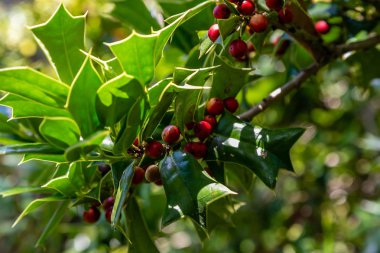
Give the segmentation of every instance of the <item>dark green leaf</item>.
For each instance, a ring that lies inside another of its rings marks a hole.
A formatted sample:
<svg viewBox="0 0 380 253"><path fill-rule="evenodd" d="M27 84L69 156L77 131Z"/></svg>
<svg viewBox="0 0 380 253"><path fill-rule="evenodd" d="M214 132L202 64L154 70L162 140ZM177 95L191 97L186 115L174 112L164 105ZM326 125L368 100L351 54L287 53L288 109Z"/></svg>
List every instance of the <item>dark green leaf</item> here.
<svg viewBox="0 0 380 253"><path fill-rule="evenodd" d="M82 137L85 138L92 134L99 128L100 124L97 114L96 110L96 106L97 90L101 86L102 82L96 71L93 66L88 56L80 69L78 74L75 78L72 85L67 102L67 107L70 112L80 128Z"/></svg>
<svg viewBox="0 0 380 253"><path fill-rule="evenodd" d="M303 133L304 129L299 128L270 130L252 126L246 123L229 113L225 113L221 118L215 131L215 136L209 146L210 160L216 159L221 161L237 163L247 167L251 170L270 188L275 188L278 171L281 168L292 171L293 169L289 155L289 150L297 140Z"/></svg>
<svg viewBox="0 0 380 253"><path fill-rule="evenodd" d="M165 157L160 164L160 172L167 198L167 207L164 214L163 221L163 225L165 226L185 216L190 217L204 228L206 228L207 224L206 217L207 205L220 198L233 193L233 192L223 185L216 182L202 173L202 167L192 155L179 151L175 151L174 153Z"/></svg>
<svg viewBox="0 0 380 253"><path fill-rule="evenodd" d="M66 9L62 3L49 20L45 23L31 27L30 29L38 39L38 41L46 56L62 81L68 84L71 84L86 56L79 51L84 49L85 21L85 16L72 16Z"/></svg>
<svg viewBox="0 0 380 253"><path fill-rule="evenodd" d="M39 103L50 106L63 108L69 91L69 87L64 84L41 73L29 68L25 67L17 67L19 68L0 69L0 90L7 92L12 93Z"/></svg>
<svg viewBox="0 0 380 253"><path fill-rule="evenodd" d="M133 174L134 176L134 170L135 164L132 162L124 170L116 192L114 206L112 212L111 218L111 222L112 226L116 226L120 218L120 215L123 209L124 204L129 194L129 190L132 184Z"/></svg>
<svg viewBox="0 0 380 253"><path fill-rule="evenodd" d="M150 235L148 230L144 219L141 213L137 202L135 198L131 198L128 204L126 211L127 223L129 238L131 242L128 252L131 253L159 253L159 252L154 243ZM144 238L143 240L140 238Z"/></svg>
<svg viewBox="0 0 380 253"><path fill-rule="evenodd" d="M40 125L39 131L44 138L52 145L59 149L63 149L64 150L68 147L75 144L79 141L80 131L75 121L69 118L54 118L50 119L46 117Z"/></svg>

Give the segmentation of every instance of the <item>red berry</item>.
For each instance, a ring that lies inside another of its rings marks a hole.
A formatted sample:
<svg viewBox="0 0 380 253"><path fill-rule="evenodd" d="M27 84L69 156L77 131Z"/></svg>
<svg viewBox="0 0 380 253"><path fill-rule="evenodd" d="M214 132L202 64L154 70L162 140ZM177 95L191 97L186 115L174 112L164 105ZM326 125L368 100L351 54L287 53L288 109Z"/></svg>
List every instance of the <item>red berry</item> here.
<svg viewBox="0 0 380 253"><path fill-rule="evenodd" d="M135 139L133 143L134 146L138 147L139 146L139 142L138 138L135 138Z"/></svg>
<svg viewBox="0 0 380 253"><path fill-rule="evenodd" d="M250 42L248 42L247 44L248 50L247 48L248 52L254 52L255 50L254 45Z"/></svg>
<svg viewBox="0 0 380 253"><path fill-rule="evenodd" d="M229 97L225 99L224 98L224 103L225 107L228 111L232 113L236 112L236 111L239 106L239 104L237 100L233 97Z"/></svg>
<svg viewBox="0 0 380 253"><path fill-rule="evenodd" d="M192 150L191 154L197 159L204 158L206 156L207 150L207 145L205 143L199 142L192 142Z"/></svg>
<svg viewBox="0 0 380 253"><path fill-rule="evenodd" d="M187 130L192 130L194 128L195 122L190 122L185 124Z"/></svg>
<svg viewBox="0 0 380 253"><path fill-rule="evenodd" d="M280 41L279 37L278 40L276 37L276 39L273 43L275 46L278 43L280 43L275 52L275 55L280 56L284 54L290 45L290 40L286 39Z"/></svg>
<svg viewBox="0 0 380 253"><path fill-rule="evenodd" d="M145 170L143 168L139 167L135 167L134 175L132 181L133 184L137 185L143 182L143 181L145 177Z"/></svg>
<svg viewBox="0 0 380 253"><path fill-rule="evenodd" d="M279 11L283 6L283 0L266 0L266 4L268 8L274 10Z"/></svg>
<svg viewBox="0 0 380 253"><path fill-rule="evenodd" d="M104 210L107 210L113 207L115 200L113 196L111 196L107 198L102 202L104 203L102 203Z"/></svg>
<svg viewBox="0 0 380 253"><path fill-rule="evenodd" d="M207 115L204 117L204 121L208 122L212 127L212 129L215 129L217 125L217 121L215 117L216 116L211 115Z"/></svg>
<svg viewBox="0 0 380 253"><path fill-rule="evenodd" d="M191 153L192 153L193 149L192 150L193 147L192 142L188 142L190 143L186 143L184 147L184 152Z"/></svg>
<svg viewBox="0 0 380 253"><path fill-rule="evenodd" d="M161 180L160 172L159 171L159 167L156 165L150 165L146 170L145 175L145 179L149 182L156 182L160 180Z"/></svg>
<svg viewBox="0 0 380 253"><path fill-rule="evenodd" d="M164 148L162 144L160 142L156 141L152 141L148 143L145 148L145 154L149 157L153 159L158 159L162 157L164 153Z"/></svg>
<svg viewBox="0 0 380 253"><path fill-rule="evenodd" d="M208 122L204 121L201 121L197 123L194 128L194 132L195 136L202 140L206 139L212 132L212 127Z"/></svg>
<svg viewBox="0 0 380 253"><path fill-rule="evenodd" d="M232 41L229 47L229 54L234 57L237 58L241 58L245 56L247 52L247 45L244 41L240 39L235 39L237 40Z"/></svg>
<svg viewBox="0 0 380 253"><path fill-rule="evenodd" d="M104 175L108 173L111 169L111 167L109 165L105 164L100 164L99 166L98 164L98 169L101 174Z"/></svg>
<svg viewBox="0 0 380 253"><path fill-rule="evenodd" d="M245 0L238 4L238 8L237 8L240 13L244 15L252 15L254 13L255 9L255 4L249 0Z"/></svg>
<svg viewBox="0 0 380 253"><path fill-rule="evenodd" d="M219 35L220 35L219 28L218 24L214 24L209 28L208 32L208 36L211 41L214 42L218 39Z"/></svg>
<svg viewBox="0 0 380 253"><path fill-rule="evenodd" d="M268 21L266 17L267 16L265 16L261 14L256 14L252 16L249 23L250 28L255 32L259 33L264 31L267 29L268 25Z"/></svg>
<svg viewBox="0 0 380 253"><path fill-rule="evenodd" d="M215 97L213 98L211 98L207 103L206 108L208 113L212 115L218 115L223 113L224 109L224 104L222 99Z"/></svg>
<svg viewBox="0 0 380 253"><path fill-rule="evenodd" d="M100 217L100 211L95 207L93 206L88 209L88 210L83 212L83 219L88 223L94 223L98 221Z"/></svg>
<svg viewBox="0 0 380 253"><path fill-rule="evenodd" d="M330 29L330 25L324 20L319 20L321 21L316 22L314 26L316 31L321 34L326 34L328 33Z"/></svg>
<svg viewBox="0 0 380 253"><path fill-rule="evenodd" d="M227 5L225 4L220 4L216 6L215 7L213 10L213 16L217 19L226 19L230 16L231 12Z"/></svg>
<svg viewBox="0 0 380 253"><path fill-rule="evenodd" d="M112 208L110 208L106 210L105 213L105 217L108 222L111 223Z"/></svg>
<svg viewBox="0 0 380 253"><path fill-rule="evenodd" d="M169 144L173 144L177 142L179 140L180 136L180 131L178 127L174 125L167 125L162 132L162 137L163 141L164 141Z"/></svg>
<svg viewBox="0 0 380 253"><path fill-rule="evenodd" d="M279 10L278 14L279 20L282 24L286 24L292 22L293 18L293 14L289 7L287 5L286 7L280 10Z"/></svg>

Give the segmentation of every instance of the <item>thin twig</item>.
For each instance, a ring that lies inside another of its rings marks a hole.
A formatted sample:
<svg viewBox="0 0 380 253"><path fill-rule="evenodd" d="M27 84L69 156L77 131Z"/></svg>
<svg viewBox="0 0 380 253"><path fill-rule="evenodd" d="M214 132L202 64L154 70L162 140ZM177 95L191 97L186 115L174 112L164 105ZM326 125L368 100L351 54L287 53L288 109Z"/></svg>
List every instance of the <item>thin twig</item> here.
<svg viewBox="0 0 380 253"><path fill-rule="evenodd" d="M298 88L310 77L318 72L322 67L326 65L333 60L339 57L345 53L352 51L361 50L370 48L380 43L380 36L376 35L365 40L358 42L340 45L335 47L333 51L335 54L330 59L325 62L321 63L315 63L303 70L296 76L293 79L286 83L281 87L273 91L265 98L258 104L254 106L245 112L239 115L242 120L251 121L253 118L255 116L263 111L276 101L282 98L288 94L293 90Z"/></svg>

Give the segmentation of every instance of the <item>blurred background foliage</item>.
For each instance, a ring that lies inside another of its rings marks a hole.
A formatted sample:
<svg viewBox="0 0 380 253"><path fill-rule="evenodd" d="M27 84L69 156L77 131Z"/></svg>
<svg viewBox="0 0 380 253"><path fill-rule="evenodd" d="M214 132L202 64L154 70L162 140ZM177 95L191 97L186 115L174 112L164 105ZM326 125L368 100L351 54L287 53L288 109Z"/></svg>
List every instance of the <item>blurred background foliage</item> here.
<svg viewBox="0 0 380 253"><path fill-rule="evenodd" d="M165 200L162 188L146 184L139 187L140 203L149 227L156 242L162 252L221 252L225 253L276 252L292 253L305 252L315 253L328 252L342 253L353 252L376 253L380 250L380 47L348 55L328 65L304 84L301 88L256 117L253 122L261 126L273 128L296 126L306 127L306 132L291 151L295 173L281 172L276 189L272 192L243 169L230 165L227 169L229 185L240 194L233 198L235 213L231 215L231 210L219 210L226 219L215 227L208 240L203 243L199 240L190 220L183 220L160 230L159 219L163 212ZM4 253L13 252L23 253L36 252L125 252L121 246L126 242L120 234L112 230L104 218L95 225L86 225L81 219L82 210L78 207L68 210L64 221L50 238L44 248L34 248L34 244L51 214L48 208L34 212L13 229L12 224L28 203L37 196L30 194L18 196L0 199L0 251ZM104 43L119 40L126 37L134 29L142 33L149 33L152 26L157 31L164 23L164 18L187 9L202 1L152 0L141 1L65 0L64 4L75 16L87 12L87 48L93 48L93 54L106 59L112 57ZM0 7L0 67L27 65L54 75L27 26L45 22L62 0L2 0ZM279 36L283 39L290 39L277 30L267 40L261 54L252 54L252 66L256 67L263 77L247 85L239 96L242 112L262 99L270 92L280 86L312 61L310 56L294 41L281 57L274 55L272 42ZM379 32L379 3L375 1L351 1L307 1L313 20L326 19L333 26L330 32L323 36L324 43L339 43L363 39L371 32ZM201 66L196 46L198 42L196 31L205 30L214 22L211 8L184 25L175 35L170 46L165 49L165 57L160 63L156 76L158 81L173 72L174 66ZM0 156L0 191L16 186L38 185L53 169L50 164L31 162L18 166L19 156ZM3 113L10 113L5 108L1 108Z"/></svg>

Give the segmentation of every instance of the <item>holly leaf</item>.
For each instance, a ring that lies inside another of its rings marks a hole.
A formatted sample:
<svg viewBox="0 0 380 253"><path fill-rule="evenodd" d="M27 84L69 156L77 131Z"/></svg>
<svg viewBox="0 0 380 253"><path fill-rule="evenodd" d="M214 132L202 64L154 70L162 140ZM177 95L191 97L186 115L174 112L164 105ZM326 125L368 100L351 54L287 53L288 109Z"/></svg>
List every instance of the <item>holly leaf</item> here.
<svg viewBox="0 0 380 253"><path fill-rule="evenodd" d="M134 175L134 168L135 164L132 162L125 168L122 175L119 183L118 184L117 190L115 196L115 200L114 205L111 216L111 224L114 228L116 226L120 218L121 213L124 208L124 204L129 194L129 190L132 184L132 180Z"/></svg>
<svg viewBox="0 0 380 253"><path fill-rule="evenodd" d="M66 9L62 3L49 20L45 23L31 27L30 28L33 33L37 38L37 41L48 59L62 81L69 84L73 81L85 58L84 54L79 51L84 49L85 21L85 15L73 17Z"/></svg>
<svg viewBox="0 0 380 253"><path fill-rule="evenodd" d="M25 163L29 161L38 161L49 162L57 164L63 163L67 163L67 160L66 160L64 155L62 154L56 154L58 155L52 154L25 154L19 164L21 164Z"/></svg>
<svg viewBox="0 0 380 253"><path fill-rule="evenodd" d="M2 146L0 148L0 155L11 154L20 154L29 153L58 154L62 153L62 151L56 149L50 145L49 144L41 143L20 143L22 144L17 144Z"/></svg>
<svg viewBox="0 0 380 253"><path fill-rule="evenodd" d="M124 116L128 114L134 104L142 98L146 96L146 93L143 87L139 82L139 81L132 76L131 76L124 73L107 82L100 87L97 92L98 96L98 99L96 103L96 108L98 116L102 123L107 126L111 126L116 123L120 121Z"/></svg>
<svg viewBox="0 0 380 253"><path fill-rule="evenodd" d="M138 32L147 33L151 32L152 28L155 29L159 29L160 27L156 19L152 17L151 13L146 6L143 0L136 0L134 1L114 1L115 6L112 12L112 16L120 20L121 22L129 27L135 28Z"/></svg>
<svg viewBox="0 0 380 253"><path fill-rule="evenodd" d="M160 172L167 198L167 206L164 214L162 223L165 226L183 217L188 216L205 229L207 226L206 215L207 205L218 199L230 194L235 194L231 191L228 188L206 176L202 172L202 167L192 155L180 151L176 151L167 156L161 161L160 168Z"/></svg>
<svg viewBox="0 0 380 253"><path fill-rule="evenodd" d="M79 127L83 138L87 137L96 131L100 127L100 122L97 115L96 106L97 92L98 88L102 85L102 81L97 72L93 66L91 61L89 57L86 58L76 77L75 78L71 87L66 106L71 113L73 117L77 123Z"/></svg>
<svg viewBox="0 0 380 253"><path fill-rule="evenodd" d="M238 15L232 15L227 19L217 19L218 27L219 25L220 36L222 37L222 41L225 41L229 35L230 35L240 26L242 22L242 18Z"/></svg>
<svg viewBox="0 0 380 253"><path fill-rule="evenodd" d="M42 118L46 117L53 118L58 117L71 118L71 114L67 110L54 107L42 104L22 97L17 95L12 94L8 94L1 99L0 100L0 104L8 107L12 108L12 115L11 119L30 118Z"/></svg>
<svg viewBox="0 0 380 253"><path fill-rule="evenodd" d="M297 140L303 133L304 129L299 128L270 130L251 125L242 121L230 113L225 113L220 119L217 127L215 130L214 137L209 145L209 150L207 160L217 160L227 162L238 163L248 168L258 176L268 187L273 188L275 187L279 169L282 168L293 172L293 169L289 155L289 150Z"/></svg>
<svg viewBox="0 0 380 253"><path fill-rule="evenodd" d="M134 197L129 200L126 210L127 223L129 238L131 242L128 251L130 253L159 253L159 252L152 239L147 228L145 221L141 213L137 202ZM141 240L142 237L145 240Z"/></svg>
<svg viewBox="0 0 380 253"><path fill-rule="evenodd" d="M70 201L68 200L64 201L63 201L54 212L45 227L44 230L36 243L36 247L38 247L42 245L45 241L47 237L51 234L61 221L66 213L67 213L67 209L69 206Z"/></svg>
<svg viewBox="0 0 380 253"><path fill-rule="evenodd" d="M44 138L52 145L59 149L63 149L64 150L68 147L75 144L79 141L80 131L75 121L69 118L45 118L39 127L39 131Z"/></svg>
<svg viewBox="0 0 380 253"><path fill-rule="evenodd" d="M110 131L107 130L103 131L99 131L90 136L86 139L73 145L66 149L65 154L66 160L69 161L75 161L80 160L83 156L85 159L83 160L86 160L86 155L88 154L100 145L104 139L108 136L109 132Z"/></svg>
<svg viewBox="0 0 380 253"><path fill-rule="evenodd" d="M61 202L66 199L62 198L64 197L51 196L53 197L48 197L36 199L29 203L28 205L18 217L14 223L13 223L12 227L14 227L27 215L33 211L37 209L43 205L47 203L54 202Z"/></svg>
<svg viewBox="0 0 380 253"><path fill-rule="evenodd" d="M15 68L1 69L0 72L0 91L8 92L22 97L39 103L45 105L61 108L64 107L66 98L68 94L69 87L62 83L45 75L30 68L26 67L19 67Z"/></svg>
<svg viewBox="0 0 380 253"><path fill-rule="evenodd" d="M154 72L155 68L162 56L163 50L176 29L183 23L213 3L210 1L206 1L192 8L187 11L176 16L174 21L171 20L169 25L164 28L147 35L140 34L134 31L130 36L123 40L113 43L107 44L120 63L127 74L134 76L143 84L147 84L150 83L154 76Z"/></svg>
<svg viewBox="0 0 380 253"><path fill-rule="evenodd" d="M221 66L215 70L212 81L212 87L210 92L209 97L218 97L222 99L229 97L235 97L242 88L247 82L248 74L253 69L245 69L235 68L231 66L226 63L220 58L216 56L214 64Z"/></svg>

